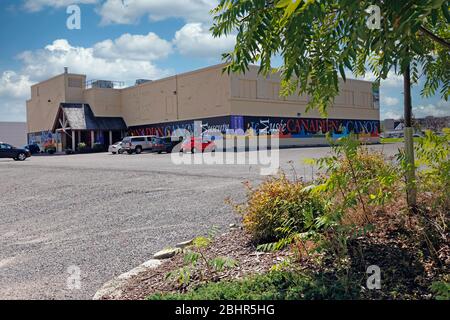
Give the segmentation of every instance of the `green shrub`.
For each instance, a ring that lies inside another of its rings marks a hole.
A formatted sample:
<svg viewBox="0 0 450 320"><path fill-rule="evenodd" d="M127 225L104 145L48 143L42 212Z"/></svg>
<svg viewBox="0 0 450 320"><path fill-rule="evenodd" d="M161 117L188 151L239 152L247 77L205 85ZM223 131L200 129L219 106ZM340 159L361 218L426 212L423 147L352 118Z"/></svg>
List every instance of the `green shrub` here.
<svg viewBox="0 0 450 320"><path fill-rule="evenodd" d="M270 179L254 189L248 185L247 201L243 204L234 206L236 210L243 215L243 221L244 227L252 236L254 242L259 244L276 241L287 237L290 235L307 231L314 223L314 219L324 213L324 202L318 197L313 195L309 192L304 190L306 185L300 181L291 181L283 175L279 177Z"/></svg>
<svg viewBox="0 0 450 320"><path fill-rule="evenodd" d="M446 211L450 210L450 130L444 130L444 136L438 136L430 131L426 131L425 136L419 139L415 147L417 155L417 160L418 164L424 166L423 170L418 171L417 175L419 181L418 186L420 191L431 192L435 195L436 201L434 205Z"/></svg>
<svg viewBox="0 0 450 320"><path fill-rule="evenodd" d="M443 281L439 281L433 282L432 287L431 285L431 290L434 294L436 300L450 300L450 276L448 275L444 277Z"/></svg>
<svg viewBox="0 0 450 320"><path fill-rule="evenodd" d="M357 291L348 291L348 289L340 285L336 279L330 278L324 275L308 275L295 272L283 271L274 271L266 274L259 274L240 280L211 283L201 286L184 294L155 294L146 298L149 300L300 300L323 299L350 299L359 297Z"/></svg>
<svg viewBox="0 0 450 320"><path fill-rule="evenodd" d="M78 149L79 151L83 151L83 150L87 149L87 144L82 142L81 141L78 145Z"/></svg>
<svg viewBox="0 0 450 320"><path fill-rule="evenodd" d="M332 210L339 213L338 223L343 223L359 225L363 225L371 223L371 213L375 207L384 205L393 199L398 189L397 185L399 178L398 170L391 162L387 161L382 153L369 150L365 147L361 146L360 142L352 134L342 139L337 143L332 144L332 155L315 161L326 173L318 182L317 186L312 188L313 192L330 199Z"/></svg>

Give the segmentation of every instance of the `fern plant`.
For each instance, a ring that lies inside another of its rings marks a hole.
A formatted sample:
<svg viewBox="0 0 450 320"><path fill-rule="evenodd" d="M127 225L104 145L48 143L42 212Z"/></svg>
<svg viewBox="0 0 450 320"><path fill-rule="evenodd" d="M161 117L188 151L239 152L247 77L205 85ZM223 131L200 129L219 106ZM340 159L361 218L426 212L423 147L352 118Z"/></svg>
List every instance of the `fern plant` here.
<svg viewBox="0 0 450 320"><path fill-rule="evenodd" d="M221 272L227 269L232 269L238 265L238 261L231 258L219 256L211 258L206 255L206 250L210 245L218 229L214 228L209 233L209 237L198 237L194 239L192 245L183 250L184 256L183 258L184 266L176 270L170 272L166 274L166 279L177 282L180 287L186 288L191 282L193 274L198 274L201 281L206 281L211 276L213 280L219 271Z"/></svg>

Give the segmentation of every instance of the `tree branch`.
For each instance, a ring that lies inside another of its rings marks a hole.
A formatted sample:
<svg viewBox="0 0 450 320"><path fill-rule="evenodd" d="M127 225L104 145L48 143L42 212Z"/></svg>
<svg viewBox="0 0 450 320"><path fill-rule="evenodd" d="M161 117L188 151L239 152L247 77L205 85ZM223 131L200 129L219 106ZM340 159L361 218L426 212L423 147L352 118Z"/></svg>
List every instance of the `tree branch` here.
<svg viewBox="0 0 450 320"><path fill-rule="evenodd" d="M442 45L450 49L450 43L448 42L444 39L434 34L421 25L420 27L420 31L425 35L432 39L433 41L437 42Z"/></svg>

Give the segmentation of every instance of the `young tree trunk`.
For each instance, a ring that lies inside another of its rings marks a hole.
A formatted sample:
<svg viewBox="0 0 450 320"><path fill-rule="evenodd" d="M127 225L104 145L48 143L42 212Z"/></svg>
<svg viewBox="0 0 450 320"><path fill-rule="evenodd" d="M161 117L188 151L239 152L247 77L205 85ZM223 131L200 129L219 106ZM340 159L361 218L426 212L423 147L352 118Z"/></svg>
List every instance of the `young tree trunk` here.
<svg viewBox="0 0 450 320"><path fill-rule="evenodd" d="M405 150L406 159L407 167L406 178L407 198L407 202L410 210L416 206L416 198L417 194L415 177L414 152L413 132L412 121L411 87L410 70L409 65L404 72L404 114L405 126L404 130Z"/></svg>

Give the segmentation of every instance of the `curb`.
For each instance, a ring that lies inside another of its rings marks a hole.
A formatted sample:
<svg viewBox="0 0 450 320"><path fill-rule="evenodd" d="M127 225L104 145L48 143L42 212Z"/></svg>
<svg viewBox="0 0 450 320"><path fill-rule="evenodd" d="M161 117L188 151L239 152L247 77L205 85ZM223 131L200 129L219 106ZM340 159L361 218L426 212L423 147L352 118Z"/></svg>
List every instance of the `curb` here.
<svg viewBox="0 0 450 320"><path fill-rule="evenodd" d="M122 288L126 285L130 278L131 278L149 270L158 268L163 262L165 260L169 259L175 255L180 252L186 247L192 244L193 240L191 240L182 242L178 244L173 248L164 249L154 254L154 258L145 262L131 270L118 276L107 282L96 292L92 299L93 300L102 300L105 298L120 299L123 294Z"/></svg>
<svg viewBox="0 0 450 320"><path fill-rule="evenodd" d="M131 278L149 270L158 268L163 262L163 261L171 258L175 255L183 251L183 249L193 244L194 239L192 239L187 241L181 242L175 245L175 247L169 248L164 249L154 254L154 258L145 262L133 269L116 277L109 281L104 284L95 294L91 300L102 300L105 298L119 299L123 296L123 291L122 289L129 280ZM232 230L239 227L235 224L230 224L228 229Z"/></svg>
<svg viewBox="0 0 450 320"><path fill-rule="evenodd" d="M127 283L130 278L152 269L158 268L162 264L161 260L152 259L147 261L135 268L129 271L118 276L104 284L95 294L92 300L103 300L103 298L107 298L120 299L123 293L122 287Z"/></svg>

